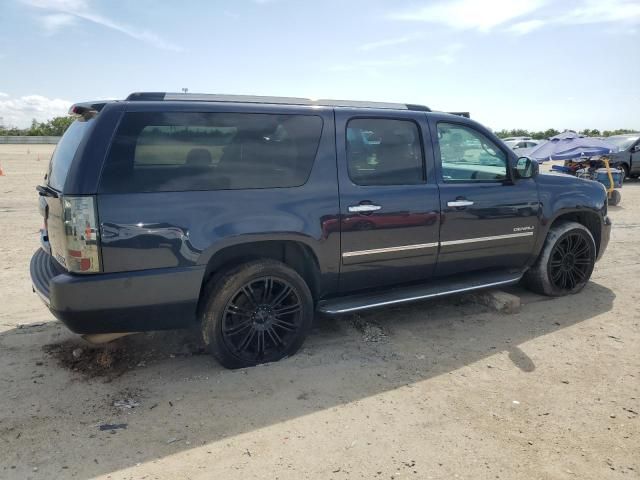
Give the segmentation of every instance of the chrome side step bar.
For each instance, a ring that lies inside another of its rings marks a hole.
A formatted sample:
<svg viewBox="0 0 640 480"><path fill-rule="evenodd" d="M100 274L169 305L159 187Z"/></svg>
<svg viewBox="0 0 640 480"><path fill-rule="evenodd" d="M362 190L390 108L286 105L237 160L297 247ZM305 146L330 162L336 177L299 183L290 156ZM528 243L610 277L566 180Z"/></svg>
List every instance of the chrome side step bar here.
<svg viewBox="0 0 640 480"><path fill-rule="evenodd" d="M503 271L504 272L477 273L461 276L457 275L455 280L443 278L434 280L426 284L414 285L403 288L396 288L389 290L334 298L320 301L316 307L319 312L329 315L336 315L404 303L428 299L459 293L463 293L482 289L512 285L518 283L525 272Z"/></svg>

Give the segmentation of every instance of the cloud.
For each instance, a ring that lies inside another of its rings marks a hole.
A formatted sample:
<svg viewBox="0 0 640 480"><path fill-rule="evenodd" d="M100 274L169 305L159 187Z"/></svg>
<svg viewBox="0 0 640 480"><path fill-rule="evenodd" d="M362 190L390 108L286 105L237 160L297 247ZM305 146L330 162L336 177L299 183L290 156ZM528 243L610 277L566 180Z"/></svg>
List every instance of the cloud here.
<svg viewBox="0 0 640 480"><path fill-rule="evenodd" d="M596 24L606 23L626 25L624 32L637 30L632 25L640 23L640 3L624 0L586 0L577 6L568 10L554 12L554 15L546 18L537 18L516 23L508 27L507 31L521 35L529 33L540 28L552 25L561 26Z"/></svg>
<svg viewBox="0 0 640 480"><path fill-rule="evenodd" d="M446 65L450 65L456 61L456 55L464 46L460 43L455 43L445 47L442 52L434 57L434 59Z"/></svg>
<svg viewBox="0 0 640 480"><path fill-rule="evenodd" d="M533 12L545 5L546 0L456 0L448 2L441 2L411 10L394 13L390 17L397 20L425 22L440 24L459 30L476 30L487 33L496 27Z"/></svg>
<svg viewBox="0 0 640 480"><path fill-rule="evenodd" d="M7 97L10 95L6 94L8 93L0 92L0 98L3 97Z"/></svg>
<svg viewBox="0 0 640 480"><path fill-rule="evenodd" d="M369 51L387 47L400 45L405 44L418 39L422 37L422 35L408 35L399 37L384 39L364 44L358 47L358 50L363 51Z"/></svg>
<svg viewBox="0 0 640 480"><path fill-rule="evenodd" d="M6 94L0 94L0 116L4 125L13 127L24 128L29 126L34 118L39 121L44 121L57 116L62 116L67 114L72 102L60 99L51 99L47 97L39 95L28 95L17 98L12 98Z"/></svg>
<svg viewBox="0 0 640 480"><path fill-rule="evenodd" d="M59 13L54 14L44 15L39 17L39 20L42 25L47 33L52 34L64 27L70 26L76 23L76 17L67 14Z"/></svg>
<svg viewBox="0 0 640 480"><path fill-rule="evenodd" d="M527 34L544 26L548 23L538 19L534 19L516 23L510 26L507 30L513 33L521 35Z"/></svg>
<svg viewBox="0 0 640 480"><path fill-rule="evenodd" d="M640 22L640 3L635 0L587 0L580 6L573 9L560 18L562 23L577 24L605 23L614 22L633 23Z"/></svg>
<svg viewBox="0 0 640 480"><path fill-rule="evenodd" d="M47 11L48 13L40 17L40 21L52 32L58 29L62 26L68 25L78 18L121 33L125 35L148 44L157 48L172 51L179 52L184 49L174 44L163 39L154 33L118 22L92 11L87 0L21 0L26 4L32 7Z"/></svg>

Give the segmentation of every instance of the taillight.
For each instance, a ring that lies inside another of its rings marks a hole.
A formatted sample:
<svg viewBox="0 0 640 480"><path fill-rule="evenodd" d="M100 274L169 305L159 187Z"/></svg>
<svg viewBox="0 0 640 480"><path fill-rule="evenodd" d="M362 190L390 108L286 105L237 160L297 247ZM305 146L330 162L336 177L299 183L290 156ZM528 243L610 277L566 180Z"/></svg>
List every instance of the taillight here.
<svg viewBox="0 0 640 480"><path fill-rule="evenodd" d="M92 273L100 271L99 240L96 208L94 196L63 196L63 210L65 242L65 263L69 271L80 273Z"/></svg>

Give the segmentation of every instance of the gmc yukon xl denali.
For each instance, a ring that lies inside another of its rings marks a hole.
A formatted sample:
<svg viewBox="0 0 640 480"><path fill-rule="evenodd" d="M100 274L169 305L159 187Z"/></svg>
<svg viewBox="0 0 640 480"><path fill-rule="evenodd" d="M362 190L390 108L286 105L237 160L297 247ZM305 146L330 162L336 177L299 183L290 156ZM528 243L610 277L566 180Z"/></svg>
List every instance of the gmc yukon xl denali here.
<svg viewBox="0 0 640 480"><path fill-rule="evenodd" d="M236 368L274 361L294 353L303 342L316 311L332 315L520 282L541 294L556 296L577 293L585 286L610 237L606 192L601 184L568 176L539 174L536 162L516 155L489 130L465 117L436 112L419 105L265 97L179 94L149 92L132 94L124 101L78 103L70 111L78 117L58 144L43 184L37 187L44 224L40 248L30 261L33 287L54 315L77 334L124 333L199 325L208 348L225 367Z"/></svg>

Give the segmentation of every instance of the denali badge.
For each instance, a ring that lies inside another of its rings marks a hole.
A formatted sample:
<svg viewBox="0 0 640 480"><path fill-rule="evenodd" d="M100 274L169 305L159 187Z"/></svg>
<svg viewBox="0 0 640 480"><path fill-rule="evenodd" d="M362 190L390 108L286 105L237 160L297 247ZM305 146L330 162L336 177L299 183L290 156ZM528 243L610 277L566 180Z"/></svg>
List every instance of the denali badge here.
<svg viewBox="0 0 640 480"><path fill-rule="evenodd" d="M521 227L516 227L512 230L515 232L528 231L532 231L536 228L533 226L525 226Z"/></svg>

